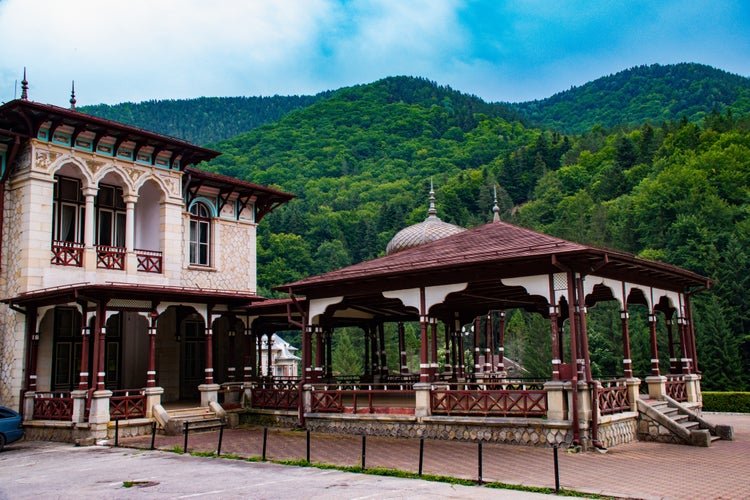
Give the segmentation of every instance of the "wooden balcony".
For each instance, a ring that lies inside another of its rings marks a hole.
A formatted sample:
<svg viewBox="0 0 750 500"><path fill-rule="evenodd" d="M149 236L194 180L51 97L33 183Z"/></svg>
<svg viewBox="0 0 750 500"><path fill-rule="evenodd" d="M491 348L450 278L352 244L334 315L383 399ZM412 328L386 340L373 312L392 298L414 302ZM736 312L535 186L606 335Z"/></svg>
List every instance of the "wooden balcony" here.
<svg viewBox="0 0 750 500"><path fill-rule="evenodd" d="M53 240L52 245L52 255L51 263L56 265L82 267L84 244L82 243L57 240Z"/></svg>
<svg viewBox="0 0 750 500"><path fill-rule="evenodd" d="M137 258L137 270L143 272L158 273L159 275L162 271L162 252L152 250L136 249L135 251Z"/></svg>
<svg viewBox="0 0 750 500"><path fill-rule="evenodd" d="M123 247L117 247L102 245L96 245L97 263L97 268L103 269L120 270L124 270L125 266L125 261L126 249Z"/></svg>

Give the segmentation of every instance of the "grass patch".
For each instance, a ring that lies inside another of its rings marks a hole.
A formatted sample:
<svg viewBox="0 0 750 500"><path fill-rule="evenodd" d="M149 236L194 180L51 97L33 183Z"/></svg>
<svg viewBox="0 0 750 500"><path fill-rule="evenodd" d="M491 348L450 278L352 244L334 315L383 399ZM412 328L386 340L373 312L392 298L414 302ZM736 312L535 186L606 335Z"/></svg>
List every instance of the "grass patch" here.
<svg viewBox="0 0 750 500"><path fill-rule="evenodd" d="M305 459L285 460L273 460L267 459L266 462L282 465L302 467L312 467L325 470L335 470L345 472L411 479L418 479L455 485L472 486L478 486L476 480L466 479L440 475L424 474L420 475L415 472L379 467L368 468L364 469L360 466L346 466L315 462L309 462ZM556 494L552 488L538 487L497 482L483 482L481 486L488 488L531 492L552 495ZM190 452L190 455L207 458L220 458L234 460L243 460L247 462L262 462L262 456L243 457L235 455L225 455L217 456L215 452ZM595 494L589 494L572 490L560 489L556 495L559 496L585 498L604 500L612 498ZM183 454L181 447L176 445L168 451ZM137 482L124 482L123 487L127 488L137 485Z"/></svg>

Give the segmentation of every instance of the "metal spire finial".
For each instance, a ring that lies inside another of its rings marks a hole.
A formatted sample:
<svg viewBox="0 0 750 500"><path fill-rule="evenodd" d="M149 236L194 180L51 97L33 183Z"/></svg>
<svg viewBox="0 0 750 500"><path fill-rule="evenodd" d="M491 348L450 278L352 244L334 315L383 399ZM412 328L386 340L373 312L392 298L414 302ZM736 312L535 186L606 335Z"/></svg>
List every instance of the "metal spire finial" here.
<svg viewBox="0 0 750 500"><path fill-rule="evenodd" d="M26 67L24 67L23 78L21 83L22 85L21 99L24 100L28 100L28 82L26 78Z"/></svg>
<svg viewBox="0 0 750 500"><path fill-rule="evenodd" d="M437 211L435 205L435 200L433 184L432 177L430 180L431 185L430 190L430 203L428 212L428 216L435 216L437 215Z"/></svg>
<svg viewBox="0 0 750 500"><path fill-rule="evenodd" d="M70 109L75 111L76 107L75 90L74 81L72 81L72 86L70 104Z"/></svg>
<svg viewBox="0 0 750 500"><path fill-rule="evenodd" d="M499 214L500 210L498 205L497 194L497 187L495 184L494 189L494 205L492 210L493 212L493 222L501 221L500 220Z"/></svg>

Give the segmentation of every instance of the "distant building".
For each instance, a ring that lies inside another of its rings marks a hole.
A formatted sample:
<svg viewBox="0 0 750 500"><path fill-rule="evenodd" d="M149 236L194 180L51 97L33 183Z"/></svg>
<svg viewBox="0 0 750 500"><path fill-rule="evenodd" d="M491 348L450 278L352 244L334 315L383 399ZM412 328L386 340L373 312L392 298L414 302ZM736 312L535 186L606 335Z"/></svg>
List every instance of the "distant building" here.
<svg viewBox="0 0 750 500"><path fill-rule="evenodd" d="M302 359L295 354L299 350L290 344L278 335L274 333L272 337L271 358L272 376L277 377L298 377L299 363ZM267 338L263 341L260 359L261 361L261 373L267 375L268 373L268 345Z"/></svg>

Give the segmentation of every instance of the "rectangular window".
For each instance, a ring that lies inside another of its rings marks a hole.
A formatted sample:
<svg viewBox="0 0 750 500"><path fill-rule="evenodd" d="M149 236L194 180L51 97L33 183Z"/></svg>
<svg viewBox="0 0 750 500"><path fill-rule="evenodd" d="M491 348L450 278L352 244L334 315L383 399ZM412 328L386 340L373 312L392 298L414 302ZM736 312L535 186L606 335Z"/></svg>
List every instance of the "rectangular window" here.
<svg viewBox="0 0 750 500"><path fill-rule="evenodd" d="M210 226L208 221L200 220L191 220L190 225L190 263L195 264L208 266L210 264L209 259L210 251L209 247L210 243Z"/></svg>

